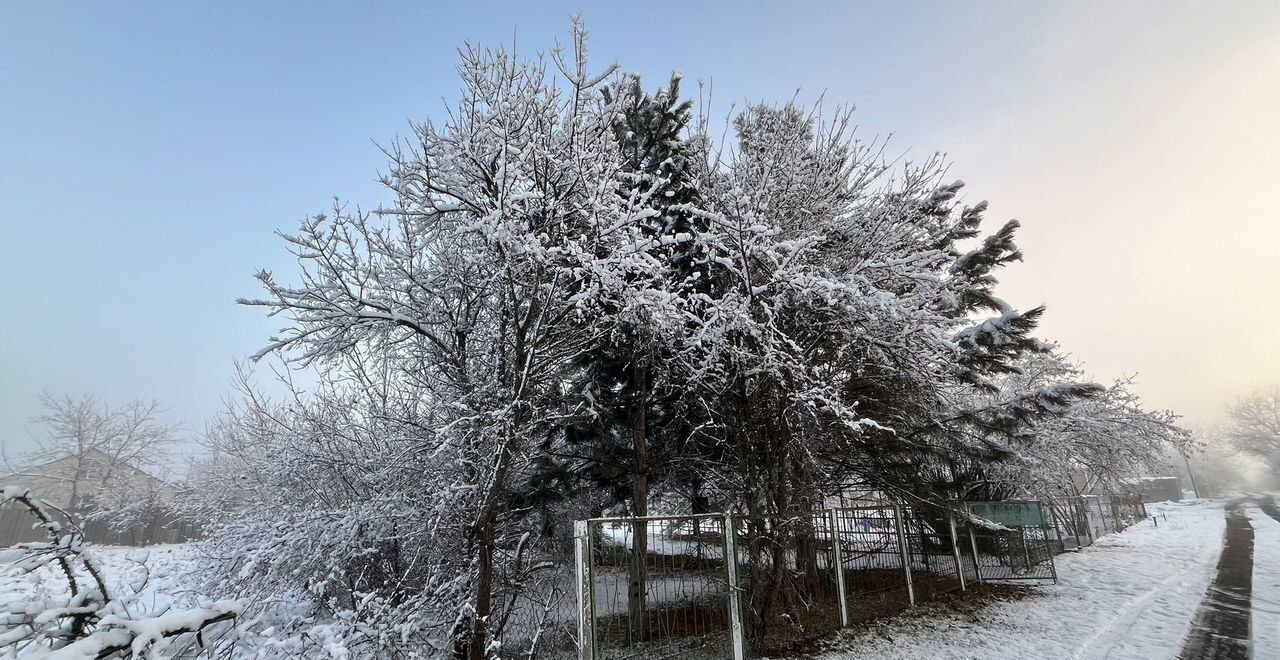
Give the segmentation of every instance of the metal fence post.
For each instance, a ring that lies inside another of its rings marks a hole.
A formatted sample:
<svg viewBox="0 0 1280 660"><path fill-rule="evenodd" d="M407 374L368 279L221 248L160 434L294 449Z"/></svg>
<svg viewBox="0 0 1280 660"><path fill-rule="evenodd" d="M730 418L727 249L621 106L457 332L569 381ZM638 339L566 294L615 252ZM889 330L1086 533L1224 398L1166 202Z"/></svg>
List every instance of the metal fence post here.
<svg viewBox="0 0 1280 660"><path fill-rule="evenodd" d="M907 543L903 520L903 510L900 505L894 504L893 508L895 519L895 523L904 573L909 599L909 605L914 608L916 601L913 584L910 555Z"/></svg>
<svg viewBox="0 0 1280 660"><path fill-rule="evenodd" d="M955 522L954 512L948 511L948 522L953 555L955 562L957 574L962 592L967 590L966 582L960 552L958 548L957 537L957 528Z"/></svg>
<svg viewBox="0 0 1280 660"><path fill-rule="evenodd" d="M579 660L596 660L595 604L594 583L592 572L591 530L589 521L574 521L574 544L576 588L579 608L578 617Z"/></svg>
<svg viewBox="0 0 1280 660"><path fill-rule="evenodd" d="M1044 518L1044 512L1045 504L1040 501L1041 521L1042 534L1045 540L1045 547L1050 565L1050 569L1053 582L1056 584L1057 580L1055 554L1052 550L1048 540L1048 532L1047 523Z"/></svg>
<svg viewBox="0 0 1280 660"><path fill-rule="evenodd" d="M979 584L984 583L979 556L979 552L974 529L974 525L971 518L968 528L968 532L971 548L976 579ZM969 512L968 505L965 503L966 510L967 515Z"/></svg>
<svg viewBox="0 0 1280 660"><path fill-rule="evenodd" d="M743 618L738 571L738 554L736 550L736 537L732 515L725 514L723 520L724 544L724 560L728 585L728 611L730 623L731 647L733 660L746 660L745 626L743 624Z"/></svg>
<svg viewBox="0 0 1280 660"><path fill-rule="evenodd" d="M829 521L833 551L832 555L834 564L841 621L841 627L848 627L849 623L843 560L843 552L840 535L838 510L832 508L829 512Z"/></svg>
<svg viewBox="0 0 1280 660"><path fill-rule="evenodd" d="M1071 508L1072 516L1072 522L1074 529L1078 548L1083 548L1085 544L1081 531L1082 527L1087 531L1088 525L1087 520L1087 516L1082 516L1082 511L1079 500L1073 497L1068 497L1067 500Z"/></svg>

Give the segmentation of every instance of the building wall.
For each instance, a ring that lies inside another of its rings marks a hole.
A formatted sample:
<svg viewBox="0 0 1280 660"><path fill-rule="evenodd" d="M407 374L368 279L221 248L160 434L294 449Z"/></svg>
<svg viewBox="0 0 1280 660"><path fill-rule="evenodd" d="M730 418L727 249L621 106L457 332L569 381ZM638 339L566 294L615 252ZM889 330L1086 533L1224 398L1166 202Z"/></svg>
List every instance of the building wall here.
<svg viewBox="0 0 1280 660"><path fill-rule="evenodd" d="M1140 494L1144 503L1167 501L1182 501L1182 491L1180 481L1177 477L1163 477L1143 480L1138 486Z"/></svg>

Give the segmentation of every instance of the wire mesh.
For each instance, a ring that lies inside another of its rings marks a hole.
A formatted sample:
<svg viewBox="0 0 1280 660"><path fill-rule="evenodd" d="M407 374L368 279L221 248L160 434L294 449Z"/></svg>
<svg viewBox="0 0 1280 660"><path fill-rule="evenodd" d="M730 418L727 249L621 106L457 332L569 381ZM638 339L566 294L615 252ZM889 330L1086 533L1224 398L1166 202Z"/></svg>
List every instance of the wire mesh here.
<svg viewBox="0 0 1280 660"><path fill-rule="evenodd" d="M835 535L829 510L822 510L773 524L759 520L745 526L755 532L742 540L738 555L748 637L754 652L765 655L782 654L790 648L839 629L841 625Z"/></svg>
<svg viewBox="0 0 1280 660"><path fill-rule="evenodd" d="M790 626L797 634L806 635L828 633L840 629L838 578L836 572L836 536L829 511L821 510L813 513L805 525L802 521L795 531L795 549L785 553L788 559L787 570L792 572L791 598L786 607Z"/></svg>
<svg viewBox="0 0 1280 660"><path fill-rule="evenodd" d="M675 516L640 519L588 521L591 546L592 617L597 658L732 658L729 612L729 593L723 516Z"/></svg>
<svg viewBox="0 0 1280 660"><path fill-rule="evenodd" d="M494 618L490 630L501 643L495 654L505 658L572 658L577 648L576 631L577 602L574 597L572 547L559 539L546 537L518 548L516 552L523 561L514 562L516 570L497 581L500 586L494 593Z"/></svg>
<svg viewBox="0 0 1280 660"><path fill-rule="evenodd" d="M1116 524L1119 531L1133 525L1147 517L1145 506L1140 496L1132 495L1114 495L1110 497L1112 508L1115 513Z"/></svg>
<svg viewBox="0 0 1280 660"><path fill-rule="evenodd" d="M1048 520L1045 515L1043 505L1037 501L1004 501L1000 502L967 502L971 512L977 507L995 505L1002 508L1018 507L1018 517L991 521L994 525L967 523L966 527L978 552L976 563L983 580L1011 580L1056 579L1056 572L1053 563L1054 549Z"/></svg>
<svg viewBox="0 0 1280 660"><path fill-rule="evenodd" d="M1108 498L1094 495L1083 497L1090 526L1095 540L1118 530L1115 513Z"/></svg>
<svg viewBox="0 0 1280 660"><path fill-rule="evenodd" d="M1043 503L1050 518L1051 526L1051 545L1055 554L1077 549L1090 545L1093 540L1089 526L1083 499L1076 497L1048 500Z"/></svg>
<svg viewBox="0 0 1280 660"><path fill-rule="evenodd" d="M894 507L859 507L835 509L835 517L843 567L848 616L851 624L905 609L910 603L907 581L904 571L903 554L897 530L897 516Z"/></svg>
<svg viewBox="0 0 1280 660"><path fill-rule="evenodd" d="M950 513L944 509L929 507L903 507L902 512L912 570L912 579L918 600L924 600L936 595L961 589L961 575L964 568L962 561L958 562L953 551L949 520Z"/></svg>

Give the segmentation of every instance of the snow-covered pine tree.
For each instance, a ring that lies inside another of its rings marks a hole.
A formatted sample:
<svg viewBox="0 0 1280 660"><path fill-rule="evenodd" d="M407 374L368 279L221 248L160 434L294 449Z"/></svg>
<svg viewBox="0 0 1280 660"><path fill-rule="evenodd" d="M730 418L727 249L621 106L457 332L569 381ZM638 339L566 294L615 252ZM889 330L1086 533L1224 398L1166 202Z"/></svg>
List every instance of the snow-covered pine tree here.
<svg viewBox="0 0 1280 660"><path fill-rule="evenodd" d="M597 291L598 314L586 319L595 344L579 356L579 378L573 387L584 395L584 404L566 427L568 444L587 449L581 462L594 482L601 485L629 483L631 492L625 494L632 516L647 516L652 475L671 463L685 417L672 414L684 380L669 358L678 351L682 334L679 295L698 283L691 278L694 258L688 254L695 218L687 208L696 202L697 192L689 173L691 150L686 138L693 102L680 99L680 78L673 75L668 86L651 95L644 92L637 75L602 90L605 100L619 108L612 128L622 163L620 195L628 199L647 196L649 215L636 223L638 241L624 248L645 255L650 268L621 274L624 279ZM648 534L641 522L633 529L628 597L630 635L635 640L644 639Z"/></svg>

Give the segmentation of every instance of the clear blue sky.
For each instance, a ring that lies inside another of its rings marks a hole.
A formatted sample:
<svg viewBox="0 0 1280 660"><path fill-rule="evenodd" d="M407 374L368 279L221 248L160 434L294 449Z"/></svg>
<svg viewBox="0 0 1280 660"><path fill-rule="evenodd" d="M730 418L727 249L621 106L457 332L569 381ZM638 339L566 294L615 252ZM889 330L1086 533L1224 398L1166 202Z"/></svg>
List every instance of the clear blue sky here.
<svg viewBox="0 0 1280 660"><path fill-rule="evenodd" d="M895 133L893 145L918 155L947 150L974 198L990 198L994 216L1022 218L1029 262L1011 273L1009 295L1017 305L1050 304L1045 330L1105 377L1138 370L1152 402L1209 420L1229 397L1261 382L1280 381L1280 356L1250 326L1276 327L1280 320L1241 294L1232 328L1193 329L1237 308L1205 309L1201 294L1230 287L1235 278L1274 282L1275 226L1280 226L1275 204L1257 191L1274 189L1280 140L1270 124L1280 78L1280 2L1072 4L1010 2L883 3L879 2L591 3L530 2L412 3L247 2L7 3L0 7L0 342L0 440L8 451L23 450L38 392L97 393L109 402L156 398L171 408L170 418L197 432L229 389L234 361L260 348L276 324L232 300L259 293L251 274L263 266L288 279L292 268L273 230L291 228L337 195L368 207L385 198L373 181L384 160L374 145L404 133L408 121L436 117L457 92L455 49L465 41L543 51L568 34L570 14L582 10L597 65L614 60L658 83L673 70L713 83L718 111L745 100L800 98L856 103L865 135ZM1220 232L1249 236L1230 260L1190 270L1177 264ZM1240 354L1190 355L1213 337ZM1216 206L1205 200L1232 198L1241 208L1210 220ZM1229 373L1223 365L1250 355L1249 373ZM1150 239L1151 232L1188 237Z"/></svg>

